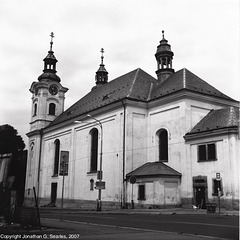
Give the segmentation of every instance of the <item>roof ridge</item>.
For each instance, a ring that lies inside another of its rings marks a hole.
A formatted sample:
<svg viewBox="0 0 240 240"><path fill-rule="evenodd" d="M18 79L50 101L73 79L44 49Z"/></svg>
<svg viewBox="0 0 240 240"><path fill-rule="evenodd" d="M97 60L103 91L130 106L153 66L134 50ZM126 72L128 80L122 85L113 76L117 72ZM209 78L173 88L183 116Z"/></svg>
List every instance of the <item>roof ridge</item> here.
<svg viewBox="0 0 240 240"><path fill-rule="evenodd" d="M183 88L186 88L186 68L183 68Z"/></svg>
<svg viewBox="0 0 240 240"><path fill-rule="evenodd" d="M234 107L232 105L230 108L229 115L228 126L232 126L236 124L234 123L237 123L238 120L237 119Z"/></svg>
<svg viewBox="0 0 240 240"><path fill-rule="evenodd" d="M148 102L151 98L151 94L153 89L154 84L155 83L151 82L148 95L147 100Z"/></svg>
<svg viewBox="0 0 240 240"><path fill-rule="evenodd" d="M127 95L128 98L131 94L135 83L139 72L140 68L138 68L135 70L136 72L134 76L134 80L133 78L132 84L130 88L129 93Z"/></svg>

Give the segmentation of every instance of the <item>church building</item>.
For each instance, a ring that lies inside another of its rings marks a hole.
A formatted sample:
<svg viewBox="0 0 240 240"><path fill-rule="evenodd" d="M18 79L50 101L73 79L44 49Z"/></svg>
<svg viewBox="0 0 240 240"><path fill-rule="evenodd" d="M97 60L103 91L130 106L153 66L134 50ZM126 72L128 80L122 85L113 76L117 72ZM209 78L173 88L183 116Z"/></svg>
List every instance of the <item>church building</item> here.
<svg viewBox="0 0 240 240"><path fill-rule="evenodd" d="M155 55L157 66L155 78L139 68L110 81L104 63L103 49L99 68L96 73L92 90L65 111L64 106L65 94L68 90L66 81L62 81L56 73L57 60L52 49L54 34L51 34L50 50L44 60L44 69L38 80L32 83L30 90L32 97L32 112L28 136L29 140L29 148L26 178L26 190L35 187L40 206L60 206L62 197L64 206L77 208L102 209L131 207L140 208L162 208L172 206L195 205L204 209L207 203L216 202L221 195L221 206L230 209L238 209L239 201L239 157L240 153L239 112L239 102L221 92L185 68L175 71L173 67L173 58L174 54L163 32L162 39L157 47Z"/></svg>

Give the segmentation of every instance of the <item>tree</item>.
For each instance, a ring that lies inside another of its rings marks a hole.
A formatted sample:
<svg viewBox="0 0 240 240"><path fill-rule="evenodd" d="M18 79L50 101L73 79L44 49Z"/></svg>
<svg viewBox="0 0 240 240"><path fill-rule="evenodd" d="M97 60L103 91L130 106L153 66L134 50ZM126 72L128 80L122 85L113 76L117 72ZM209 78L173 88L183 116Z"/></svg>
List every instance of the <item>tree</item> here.
<svg viewBox="0 0 240 240"><path fill-rule="evenodd" d="M9 153L15 154L24 150L25 146L25 144L21 136L19 135L18 134L17 130L15 129L11 126L7 124L0 126L0 154Z"/></svg>

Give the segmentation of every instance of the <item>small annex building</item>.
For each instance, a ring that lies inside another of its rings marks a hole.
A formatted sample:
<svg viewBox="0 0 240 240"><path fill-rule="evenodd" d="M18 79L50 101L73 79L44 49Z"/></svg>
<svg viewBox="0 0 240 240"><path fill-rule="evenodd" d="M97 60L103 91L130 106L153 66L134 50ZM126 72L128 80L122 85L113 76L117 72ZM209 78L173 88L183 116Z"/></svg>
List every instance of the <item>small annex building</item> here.
<svg viewBox="0 0 240 240"><path fill-rule="evenodd" d="M156 207L178 206L186 204L193 204L203 208L209 202L217 201L217 195L221 193L221 203L223 207L230 209L238 209L239 201L239 151L240 147L239 132L239 102L221 92L185 68L175 72L173 68L173 53L170 46L163 33L162 39L157 47L155 57L157 62L156 79L139 68L108 82L108 73L103 62L103 48L100 66L96 73L95 84L89 93L82 97L68 109L64 110L65 93L69 90L61 84L61 79L56 74L56 66L57 60L52 49L53 42L51 38L50 49L47 56L44 60L44 67L43 74L39 76L38 81L32 83L30 90L32 94L32 113L29 134L29 152L27 166L26 189L36 188L41 206L60 206L62 194L64 188L64 206L84 208L100 208L104 209L126 207L132 204L136 207Z"/></svg>

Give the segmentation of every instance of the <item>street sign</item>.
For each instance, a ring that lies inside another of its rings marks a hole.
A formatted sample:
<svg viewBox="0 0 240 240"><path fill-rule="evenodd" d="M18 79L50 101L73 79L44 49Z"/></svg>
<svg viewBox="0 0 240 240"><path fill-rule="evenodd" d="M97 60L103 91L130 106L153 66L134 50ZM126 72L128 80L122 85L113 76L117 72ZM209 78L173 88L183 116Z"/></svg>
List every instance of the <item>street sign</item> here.
<svg viewBox="0 0 240 240"><path fill-rule="evenodd" d="M68 171L69 157L69 151L61 151L60 160L60 174L58 175L62 176L66 176L68 175Z"/></svg>
<svg viewBox="0 0 240 240"><path fill-rule="evenodd" d="M96 187L94 188L99 189L105 189L105 182L103 181L96 181Z"/></svg>
<svg viewBox="0 0 240 240"><path fill-rule="evenodd" d="M216 173L216 180L220 181L221 180L220 173Z"/></svg>

